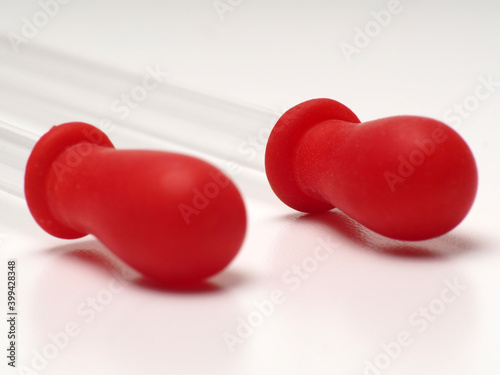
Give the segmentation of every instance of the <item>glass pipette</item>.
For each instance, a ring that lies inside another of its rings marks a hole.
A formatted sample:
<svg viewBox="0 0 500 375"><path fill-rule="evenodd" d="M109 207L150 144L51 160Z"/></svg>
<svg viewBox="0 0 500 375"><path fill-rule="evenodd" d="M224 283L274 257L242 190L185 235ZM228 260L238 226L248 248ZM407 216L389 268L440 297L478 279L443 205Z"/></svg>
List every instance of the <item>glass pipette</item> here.
<svg viewBox="0 0 500 375"><path fill-rule="evenodd" d="M89 122L104 131L113 139L113 133L127 132L133 134L150 135L158 139L224 160L233 165L248 167L260 171L264 170L263 158L266 140L273 126L282 112L251 105L178 85L169 79L169 74L158 65L152 64L146 66L143 73L132 73L110 66L32 45L29 53L17 55L2 50L8 44L2 43L0 48L6 57L0 68L0 86L5 96L0 102L0 183L0 189L23 198L23 176L27 159L37 139L53 125L73 121ZM114 111L121 105L125 106L127 97L130 104L128 116L124 116L124 110ZM149 91L142 82L149 76ZM155 74L158 81L152 89Z"/></svg>

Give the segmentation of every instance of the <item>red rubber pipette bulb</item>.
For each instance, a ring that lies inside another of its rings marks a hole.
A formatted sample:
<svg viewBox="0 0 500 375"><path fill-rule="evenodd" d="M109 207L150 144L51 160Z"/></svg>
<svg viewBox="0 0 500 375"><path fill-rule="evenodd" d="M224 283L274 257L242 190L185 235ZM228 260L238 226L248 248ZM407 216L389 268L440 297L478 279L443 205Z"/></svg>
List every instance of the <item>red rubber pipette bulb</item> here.
<svg viewBox="0 0 500 375"><path fill-rule="evenodd" d="M477 189L477 170L474 158L468 146L454 130L441 122L429 118L413 116L398 116L361 123L352 111L338 102L328 99L314 99L300 104L290 109L279 119L269 138L266 150L266 172L272 189L284 203L297 210L309 213L323 212L336 207L363 225L385 236L402 240L424 240L444 234L459 224L471 208Z"/></svg>
<svg viewBox="0 0 500 375"><path fill-rule="evenodd" d="M158 151L116 150L106 135L95 127L82 123L69 123L54 127L40 139L33 149L27 164L25 179L25 194L30 211L40 226L49 233L59 238L72 239L93 234L120 258L147 277L167 286L195 283L215 274L227 266L236 255L243 241L246 229L246 214L244 204L240 194L232 182L218 169L199 159L184 155Z"/></svg>

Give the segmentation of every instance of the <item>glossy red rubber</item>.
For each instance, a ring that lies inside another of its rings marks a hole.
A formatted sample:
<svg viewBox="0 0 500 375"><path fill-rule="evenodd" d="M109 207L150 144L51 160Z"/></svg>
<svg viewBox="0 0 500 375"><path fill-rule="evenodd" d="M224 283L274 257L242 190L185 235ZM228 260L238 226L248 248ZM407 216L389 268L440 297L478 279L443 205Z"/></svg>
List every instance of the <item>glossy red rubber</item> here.
<svg viewBox="0 0 500 375"><path fill-rule="evenodd" d="M106 135L98 129L88 124L76 122L54 127L37 142L28 160L25 177L25 193L29 209L37 222L45 231L57 237L71 239L93 234L104 244L124 261L147 277L167 286L182 285L196 283L221 271L233 260L242 245L246 229L246 212L241 195L230 179L215 167L197 158L168 152L131 150L116 150Z"/></svg>
<svg viewBox="0 0 500 375"><path fill-rule="evenodd" d="M360 123L357 117L346 107L332 99L313 99L300 104L287 111L278 121L270 135L266 150L266 173L272 189L284 203L297 210L309 213L323 212L336 207L363 225L385 236L402 240L424 240L444 234L458 225L468 213L475 198L478 181L477 168L473 155L466 143L453 129L441 122L429 118L414 116L398 116Z"/></svg>

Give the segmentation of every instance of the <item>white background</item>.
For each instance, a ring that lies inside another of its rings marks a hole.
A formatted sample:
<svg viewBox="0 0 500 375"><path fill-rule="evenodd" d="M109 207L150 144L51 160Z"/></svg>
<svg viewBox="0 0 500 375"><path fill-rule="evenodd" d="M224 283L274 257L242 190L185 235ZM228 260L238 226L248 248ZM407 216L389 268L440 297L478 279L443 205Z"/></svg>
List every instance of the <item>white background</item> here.
<svg viewBox="0 0 500 375"><path fill-rule="evenodd" d="M230 11L218 14L212 1L116 1L74 0L60 7L49 21L15 51L8 38L9 33L22 34L23 16L30 20L43 8L37 1L0 1L0 119L41 134L55 124L75 120L90 121L105 115L114 99L138 83L149 65L158 65L170 73L163 85L175 84L282 112L301 101L317 97L331 97L350 107L362 121L392 115L413 114L433 117L449 123L466 139L476 157L480 180L477 199L469 215L456 229L442 237L418 243L403 243L385 239L358 226L337 211L318 217L304 217L283 205L272 193L262 172L247 169L233 178L245 197L249 221L247 237L239 255L227 270L213 278L211 289L187 293L154 289L143 282L128 281L126 269L91 236L74 242L52 238L35 225L23 200L0 192L1 311L6 310L6 260L16 257L19 271L18 365L35 371L20 373L73 374L207 374L372 374L366 363L381 363L384 374L498 374L500 370L500 283L498 169L500 158L500 87L493 85L488 99L471 100L483 79L500 82L500 3L493 1L457 1L401 0L386 25L376 30L373 13L388 8L388 2L228 0ZM82 96L60 90L60 82L75 80L80 71L42 85L28 73L17 79L11 71L16 62L32 61L39 48L129 73L133 79L113 87L98 84ZM250 335L231 347L224 342L225 333L237 334L238 324L259 312L256 305L277 290L283 294L281 301ZM298 284L285 281L291 270L313 256L317 245L326 241L335 244L330 256ZM465 290L438 315L417 324L415 314L435 303L449 283L459 283ZM176 148L175 143L124 134L117 119L111 138L117 147ZM77 333L48 361L33 369L33 362L68 324L77 326ZM67 106L52 106L30 99L30 93L42 91L85 106L89 115L76 118ZM347 59L341 48L343 42L354 46L356 30L374 26L370 43ZM383 348L406 333L408 344L387 363ZM131 115L132 122L148 121L147 103L156 97L154 92ZM17 373L6 365L6 324L1 323L2 373ZM109 294L110 287L114 291L108 304L90 308L89 301ZM465 115L449 114L469 102ZM205 156L221 167L227 161ZM400 255L409 249L413 256Z"/></svg>

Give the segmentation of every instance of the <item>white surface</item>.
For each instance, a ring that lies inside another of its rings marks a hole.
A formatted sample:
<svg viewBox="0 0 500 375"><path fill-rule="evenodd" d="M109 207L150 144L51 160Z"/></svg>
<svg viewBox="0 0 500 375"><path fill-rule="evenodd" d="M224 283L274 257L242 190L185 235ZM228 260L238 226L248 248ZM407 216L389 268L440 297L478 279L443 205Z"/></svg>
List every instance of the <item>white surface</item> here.
<svg viewBox="0 0 500 375"><path fill-rule="evenodd" d="M19 271L19 317L18 364L31 367L34 357L51 342L49 337L73 322L80 331L38 374L135 374L139 373L214 374L364 374L368 362L382 357L383 345L403 337L409 343L381 374L498 374L500 370L500 283L498 169L500 158L500 87L492 87L491 93L463 118L444 114L474 94L483 77L500 83L499 3L492 1L401 1L389 24L348 63L341 50L341 42L353 43L356 28L363 28L373 19L369 12L387 9L388 2L310 1L231 1L233 10L220 19L211 1L72 1L60 7L57 14L15 53L8 42L7 32L20 33L24 17L31 19L41 8L37 1L0 2L0 26L3 60L26 62L37 48L47 48L135 74L139 81L123 82L111 88L97 83L87 94L76 96L77 90L62 93L88 106L88 114L55 104L45 105L32 99L34 94L46 89L48 97L58 90L58 82L30 86L30 75L18 79L8 75L10 70L0 67L0 120L30 129L47 130L51 125L73 120L93 121L111 116L117 124L110 136L118 147L184 149L148 136L139 137L122 129L117 114L110 109L114 100L138 84L148 65L158 64L168 71L170 82L280 111L312 97L331 97L349 106L362 120L400 114L420 114L447 121L461 133L475 153L480 175L479 192L473 209L461 225L443 237L420 243L401 243L384 239L360 228L336 211L318 218L303 217L284 206L271 192L264 175L248 169L233 177L245 196L249 218L248 235L239 256L228 269L213 279L214 290L189 293L156 290L141 283L127 282L119 289L114 280L127 280L128 274L116 259L107 267L92 253L109 254L91 237L71 242L52 238L36 226L22 200L0 193L1 296L6 296L6 258L17 258ZM223 340L226 332L235 334L240 320L256 315L255 303L281 292L281 303L232 353ZM309 265L321 242L332 243L331 253L300 281L289 276L295 265ZM449 281L466 287L452 303L436 302ZM154 90L126 121L151 121L148 103L156 98ZM88 309L89 299L108 296L114 286L111 300L94 317ZM429 324L416 315L427 306L444 306L444 311ZM0 364L3 373L17 373L6 366L5 357ZM0 341L6 347L6 325L2 325ZM401 256L402 250L412 250L421 256ZM223 168L227 160L209 158Z"/></svg>

